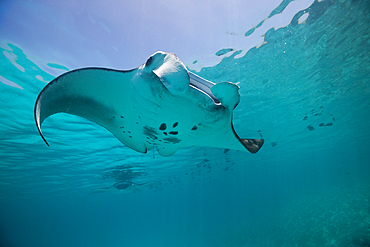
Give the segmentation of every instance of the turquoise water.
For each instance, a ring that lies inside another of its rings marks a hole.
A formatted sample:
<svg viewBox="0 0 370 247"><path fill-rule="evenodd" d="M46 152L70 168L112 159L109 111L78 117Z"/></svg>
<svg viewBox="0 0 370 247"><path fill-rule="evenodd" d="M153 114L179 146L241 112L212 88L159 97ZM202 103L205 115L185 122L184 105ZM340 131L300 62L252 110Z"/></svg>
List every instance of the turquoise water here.
<svg viewBox="0 0 370 247"><path fill-rule="evenodd" d="M1 49L0 60L0 117L0 245L8 247L29 246L259 246L370 246L370 8L369 1L324 1L315 3L308 9L298 13L287 27L268 31L265 36L267 43L259 48L253 48L241 58L235 58L240 52L223 46L214 56L234 53L215 66L202 68L197 74L214 82L229 81L240 83L241 102L234 112L234 125L240 136L258 138L260 132L265 140L265 145L258 154L202 147L183 148L171 157L162 157L157 153L140 154L125 147L107 131L96 124L74 116L59 114L47 119L43 125L43 131L49 142L48 148L37 132L33 117L33 108L38 93L54 76L44 68L40 68L35 58L26 50L10 41ZM58 69L60 74L71 68L48 60L49 68ZM306 12L311 13L305 23L298 25L296 20Z"/></svg>

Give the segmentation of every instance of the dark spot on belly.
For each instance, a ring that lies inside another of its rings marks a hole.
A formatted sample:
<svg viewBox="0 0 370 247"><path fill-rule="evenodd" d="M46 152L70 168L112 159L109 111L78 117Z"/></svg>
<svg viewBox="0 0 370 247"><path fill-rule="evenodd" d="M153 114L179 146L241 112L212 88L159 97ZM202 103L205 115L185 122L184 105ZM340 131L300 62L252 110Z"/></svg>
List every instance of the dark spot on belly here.
<svg viewBox="0 0 370 247"><path fill-rule="evenodd" d="M122 126L119 128L124 129L124 127Z"/></svg>
<svg viewBox="0 0 370 247"><path fill-rule="evenodd" d="M175 137L170 137L162 139L168 142L165 143L170 143L175 144L179 143L181 140Z"/></svg>
<svg viewBox="0 0 370 247"><path fill-rule="evenodd" d="M175 128L178 124L178 122L176 122L173 124L173 128Z"/></svg>
<svg viewBox="0 0 370 247"><path fill-rule="evenodd" d="M135 123L138 124L138 122Z"/></svg>
<svg viewBox="0 0 370 247"><path fill-rule="evenodd" d="M319 125L320 127L324 126L324 123L320 123Z"/></svg>
<svg viewBox="0 0 370 247"><path fill-rule="evenodd" d="M143 134L150 138L150 139L154 140L158 139L157 135L158 135L157 131L153 128L148 126L144 126L143 130Z"/></svg>
<svg viewBox="0 0 370 247"><path fill-rule="evenodd" d="M172 131L168 133L172 135L177 135L179 133L176 131Z"/></svg>
<svg viewBox="0 0 370 247"><path fill-rule="evenodd" d="M334 124L332 123L329 123L325 124L325 126L332 126Z"/></svg>
<svg viewBox="0 0 370 247"><path fill-rule="evenodd" d="M167 132L163 132L164 135L167 135Z"/></svg>
<svg viewBox="0 0 370 247"><path fill-rule="evenodd" d="M190 130L197 130L197 126L192 126L194 127Z"/></svg>
<svg viewBox="0 0 370 247"><path fill-rule="evenodd" d="M311 125L310 125L306 127L310 130L308 131L312 131L316 129Z"/></svg>
<svg viewBox="0 0 370 247"><path fill-rule="evenodd" d="M125 117L121 116L119 117L123 118Z"/></svg>
<svg viewBox="0 0 370 247"><path fill-rule="evenodd" d="M166 130L167 127L165 123L162 123L159 128L159 130Z"/></svg>
<svg viewBox="0 0 370 247"><path fill-rule="evenodd" d="M129 138L132 138L132 136L129 136Z"/></svg>

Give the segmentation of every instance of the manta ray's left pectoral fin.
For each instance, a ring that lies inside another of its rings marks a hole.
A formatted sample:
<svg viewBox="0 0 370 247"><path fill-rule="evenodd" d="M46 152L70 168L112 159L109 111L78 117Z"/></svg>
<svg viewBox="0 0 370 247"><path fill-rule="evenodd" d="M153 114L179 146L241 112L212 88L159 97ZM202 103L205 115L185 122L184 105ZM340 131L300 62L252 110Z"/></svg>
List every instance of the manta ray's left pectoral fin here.
<svg viewBox="0 0 370 247"><path fill-rule="evenodd" d="M240 141L245 148L252 153L257 153L260 149L264 143L264 140L262 139L240 139Z"/></svg>

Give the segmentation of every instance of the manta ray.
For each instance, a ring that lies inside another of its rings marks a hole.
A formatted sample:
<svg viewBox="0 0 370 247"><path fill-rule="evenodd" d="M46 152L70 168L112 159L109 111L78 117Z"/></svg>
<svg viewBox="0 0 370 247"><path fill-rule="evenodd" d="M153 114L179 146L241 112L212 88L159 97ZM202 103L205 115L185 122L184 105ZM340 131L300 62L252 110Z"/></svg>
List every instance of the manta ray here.
<svg viewBox="0 0 370 247"><path fill-rule="evenodd" d="M175 54L159 51L148 58L146 63L135 69L129 70L117 70L105 68L86 68L78 69L64 73L47 84L39 94L35 104L34 113L37 128L43 140L49 146L41 130L41 125L46 118L57 113L64 113L76 115L94 122L102 126L112 133L118 140L131 149L143 153L154 148L163 156L172 156L179 148L193 146L219 147L219 148L248 151L252 153L258 152L264 143L264 139L243 139L238 136L234 129L232 121L233 111L240 101L239 85L229 82L213 83L190 72Z"/></svg>

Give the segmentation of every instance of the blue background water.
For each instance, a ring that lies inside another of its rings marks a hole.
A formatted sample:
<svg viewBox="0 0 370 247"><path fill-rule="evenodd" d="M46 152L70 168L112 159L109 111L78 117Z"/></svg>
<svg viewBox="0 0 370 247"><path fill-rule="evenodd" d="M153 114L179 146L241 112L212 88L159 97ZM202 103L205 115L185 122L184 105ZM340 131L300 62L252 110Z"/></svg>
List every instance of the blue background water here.
<svg viewBox="0 0 370 247"><path fill-rule="evenodd" d="M324 1L314 3L310 8L298 13L287 27L277 30L270 29L265 36L267 43L258 49L254 48L241 58L234 58L239 52L223 59L218 65L204 68L196 74L215 82L226 81L239 82L242 99L234 114L234 125L240 136L259 137L259 130L266 141L265 146L256 154L202 147L184 148L168 159L152 153L143 155L126 148L104 129L81 118L60 114L47 119L43 125L44 133L48 138L51 147L46 146L39 136L33 120L33 106L39 92L54 76L39 67L25 50L9 41L6 47L1 48L0 63L1 89L0 128L0 246L263 246L370 246L370 43L370 10L368 1ZM297 20L305 11L310 13L306 23L298 25ZM67 68L50 61L49 67L60 68L61 73ZM128 180L134 185L124 190L116 184L126 185Z"/></svg>

